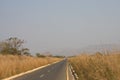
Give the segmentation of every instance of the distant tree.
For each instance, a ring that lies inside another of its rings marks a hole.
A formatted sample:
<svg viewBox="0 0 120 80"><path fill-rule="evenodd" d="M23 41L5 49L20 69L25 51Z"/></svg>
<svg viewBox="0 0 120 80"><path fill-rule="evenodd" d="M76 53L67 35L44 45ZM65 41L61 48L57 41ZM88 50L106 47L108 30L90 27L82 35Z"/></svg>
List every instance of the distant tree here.
<svg viewBox="0 0 120 80"><path fill-rule="evenodd" d="M18 55L22 55L22 53L24 53L28 52L28 49L26 48L22 49L22 46L24 42L24 40L19 39L16 37L11 37L11 38L4 40L6 41L1 42L0 47L1 45L0 50L0 52L3 54L9 54Z"/></svg>
<svg viewBox="0 0 120 80"><path fill-rule="evenodd" d="M32 56L29 52L26 52L22 55L28 56Z"/></svg>
<svg viewBox="0 0 120 80"><path fill-rule="evenodd" d="M42 58L46 57L46 56L39 53L36 53L36 57L42 57Z"/></svg>
<svg viewBox="0 0 120 80"><path fill-rule="evenodd" d="M21 52L22 55L31 56L30 52L29 54L29 49L27 48L23 48L22 47Z"/></svg>
<svg viewBox="0 0 120 80"><path fill-rule="evenodd" d="M55 56L52 57L62 58L65 58L65 56L61 56L57 55Z"/></svg>

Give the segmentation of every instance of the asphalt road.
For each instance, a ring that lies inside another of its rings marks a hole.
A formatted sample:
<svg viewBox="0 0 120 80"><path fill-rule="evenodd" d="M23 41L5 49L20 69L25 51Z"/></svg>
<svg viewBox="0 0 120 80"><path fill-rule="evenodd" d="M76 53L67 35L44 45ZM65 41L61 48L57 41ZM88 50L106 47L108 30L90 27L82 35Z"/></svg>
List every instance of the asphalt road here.
<svg viewBox="0 0 120 80"><path fill-rule="evenodd" d="M67 71L66 73L67 69L67 60L63 60L59 62L48 66L39 70L33 72L28 74L26 74L22 76L20 76L16 78L12 79L13 80L67 80Z"/></svg>

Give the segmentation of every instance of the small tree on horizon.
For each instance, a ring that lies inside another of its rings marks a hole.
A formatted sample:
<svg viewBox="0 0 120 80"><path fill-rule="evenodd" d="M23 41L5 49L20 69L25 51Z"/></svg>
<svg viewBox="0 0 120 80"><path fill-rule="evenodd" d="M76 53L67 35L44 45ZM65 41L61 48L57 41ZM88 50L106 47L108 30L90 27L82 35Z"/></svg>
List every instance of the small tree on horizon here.
<svg viewBox="0 0 120 80"><path fill-rule="evenodd" d="M42 57L42 58L46 57L46 56L39 53L36 53L36 57Z"/></svg>

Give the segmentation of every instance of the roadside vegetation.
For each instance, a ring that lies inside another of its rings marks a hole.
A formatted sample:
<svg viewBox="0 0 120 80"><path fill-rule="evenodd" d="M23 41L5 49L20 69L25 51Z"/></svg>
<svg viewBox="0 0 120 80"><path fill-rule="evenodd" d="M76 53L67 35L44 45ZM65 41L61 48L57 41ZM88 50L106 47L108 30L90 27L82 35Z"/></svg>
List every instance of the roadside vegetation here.
<svg viewBox="0 0 120 80"><path fill-rule="evenodd" d="M24 40L19 39L16 37L12 37L10 38L0 42L0 80L7 77L14 76L12 75L18 74L22 72L23 72L39 67L45 65L50 64L52 63L60 60L61 59L56 57L50 56L45 56L40 54L36 54L36 56L32 56L30 53L28 48L24 48L23 46L24 42Z"/></svg>
<svg viewBox="0 0 120 80"><path fill-rule="evenodd" d="M73 67L73 68L77 74L79 78L78 80L120 80L120 52L118 53L104 54L97 52L99 53L93 54L95 55L81 54L81 55L69 58L69 60L71 64Z"/></svg>
<svg viewBox="0 0 120 80"><path fill-rule="evenodd" d="M56 61L58 61L61 59L49 57L43 58L39 58L35 57L25 56L11 55L0 55L0 79L2 79L16 74L30 70L44 65L52 63Z"/></svg>

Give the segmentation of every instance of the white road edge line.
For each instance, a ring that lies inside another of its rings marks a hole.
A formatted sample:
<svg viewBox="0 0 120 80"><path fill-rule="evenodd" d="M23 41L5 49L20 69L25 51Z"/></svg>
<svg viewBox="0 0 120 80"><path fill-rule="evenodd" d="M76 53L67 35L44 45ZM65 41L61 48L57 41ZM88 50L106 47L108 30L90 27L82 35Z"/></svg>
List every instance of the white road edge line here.
<svg viewBox="0 0 120 80"><path fill-rule="evenodd" d="M75 78L78 80L79 77L78 77L78 75L75 73L75 70L74 71L72 65L70 64L70 70L71 70L71 72L73 72L72 76L73 75L74 79L75 80ZM73 74L74 74L74 75Z"/></svg>
<svg viewBox="0 0 120 80"><path fill-rule="evenodd" d="M72 73L72 66L70 67L69 65L69 69L71 74L73 78L73 80L75 80L75 78Z"/></svg>
<svg viewBox="0 0 120 80"><path fill-rule="evenodd" d="M17 74L13 76L3 79L1 80L11 80L15 78L26 74L31 73L35 71L43 68L48 66L59 62L62 61L62 60L58 61L57 61L53 63L42 66L28 71L20 73L21 74Z"/></svg>
<svg viewBox="0 0 120 80"><path fill-rule="evenodd" d="M65 68L67 68L66 72L67 76L67 80L69 80L69 78L68 67L69 66L67 62L67 67Z"/></svg>

